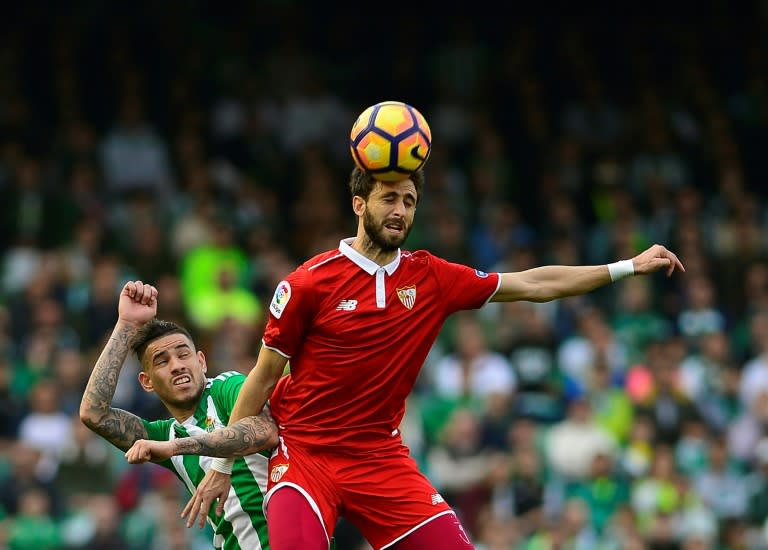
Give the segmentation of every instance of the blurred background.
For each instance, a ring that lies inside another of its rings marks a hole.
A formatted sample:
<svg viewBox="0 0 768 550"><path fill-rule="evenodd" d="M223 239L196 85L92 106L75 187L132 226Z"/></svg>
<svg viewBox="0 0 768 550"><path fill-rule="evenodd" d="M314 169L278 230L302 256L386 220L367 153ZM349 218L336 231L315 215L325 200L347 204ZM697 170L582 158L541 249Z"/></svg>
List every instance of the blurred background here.
<svg viewBox="0 0 768 550"><path fill-rule="evenodd" d="M275 0L248 4L177 1L151 3L29 2L5 10L0 21L0 549L209 549L210 532L185 529L178 516L186 497L181 483L156 465L136 467L79 423L76 410L91 368L116 319L116 298L124 281L133 278L154 283L160 291L159 316L189 326L214 373L252 368L275 283L302 261L355 232L346 183L352 168L347 136L356 115L369 105L390 98L413 104L429 119L434 138L425 191L408 245L488 271L516 271L542 264L604 263L630 257L656 241L676 251L688 270L683 276L628 279L589 295L546 304L512 303L461 314L446 323L409 401L403 432L416 460L460 515L480 550L599 549L768 549L768 137L768 2L709 2L692 9L604 6L569 14L553 5L527 6L503 17L495 10L392 13L332 12L314 3ZM162 406L137 385L133 360L124 367L114 404L149 418L168 417ZM355 530L342 522L337 533L338 550L366 549Z"/></svg>

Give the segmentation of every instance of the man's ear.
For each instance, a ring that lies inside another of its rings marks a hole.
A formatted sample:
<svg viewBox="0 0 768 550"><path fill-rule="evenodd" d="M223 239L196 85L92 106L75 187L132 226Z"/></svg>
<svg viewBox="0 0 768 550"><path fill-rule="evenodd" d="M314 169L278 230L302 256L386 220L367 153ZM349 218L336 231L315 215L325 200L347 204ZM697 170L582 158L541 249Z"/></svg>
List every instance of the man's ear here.
<svg viewBox="0 0 768 550"><path fill-rule="evenodd" d="M358 216L362 216L365 211L366 202L362 197L355 195L352 200L352 204L354 213Z"/></svg>
<svg viewBox="0 0 768 550"><path fill-rule="evenodd" d="M197 353L198 360L201 366L204 373L207 373L207 364L205 355L202 351L198 350Z"/></svg>
<svg viewBox="0 0 768 550"><path fill-rule="evenodd" d="M148 374L143 370L138 373L138 379L140 384L145 391L150 393L154 392L153 384Z"/></svg>

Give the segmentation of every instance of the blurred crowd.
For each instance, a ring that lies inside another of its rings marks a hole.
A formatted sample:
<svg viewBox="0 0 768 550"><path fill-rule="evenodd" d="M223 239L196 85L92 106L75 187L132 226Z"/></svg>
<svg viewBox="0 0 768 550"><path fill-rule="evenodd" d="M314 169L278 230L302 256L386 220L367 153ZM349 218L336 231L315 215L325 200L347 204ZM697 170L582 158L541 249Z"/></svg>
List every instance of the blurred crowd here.
<svg viewBox="0 0 768 550"><path fill-rule="evenodd" d="M156 465L128 466L121 454L80 425L76 412L89 372L116 319L117 292L129 278L152 282L159 288L159 316L189 327L214 374L233 369L248 373L258 351L268 303L276 283L300 262L352 235L356 226L346 185L352 167L347 135L357 113L375 102L394 98L415 105L429 120L434 138L424 194L408 244L486 271L516 271L543 264L599 264L630 257L656 241L676 251L688 270L682 276L630 278L589 295L546 304L512 303L459 314L445 325L410 399L402 433L419 463L460 516L481 550L725 550L768 549L768 294L768 8L744 2L743 13L731 13L721 2L683 16L524 17L512 21L444 14L417 28L347 14L313 14L291 1L239 6L227 14L206 3L44 3L47 11L20 5L0 25L0 549L208 549L210 533L186 529L178 516L186 497L180 482ZM169 416L157 400L138 388L135 359L124 367L114 404L150 419ZM337 550L366 548L353 527L340 524Z"/></svg>

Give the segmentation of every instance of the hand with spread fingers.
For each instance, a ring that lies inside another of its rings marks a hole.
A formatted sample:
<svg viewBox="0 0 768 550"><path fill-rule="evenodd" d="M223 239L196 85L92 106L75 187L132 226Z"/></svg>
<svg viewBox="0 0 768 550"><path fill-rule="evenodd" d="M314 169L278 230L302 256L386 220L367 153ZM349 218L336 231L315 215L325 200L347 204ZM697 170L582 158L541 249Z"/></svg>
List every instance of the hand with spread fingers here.
<svg viewBox="0 0 768 550"><path fill-rule="evenodd" d="M199 484L181 514L181 518L187 518L187 527L191 527L197 521L201 530L205 525L211 505L215 502L217 503L215 514L220 517L223 514L225 502L229 494L231 485L231 476L214 470L210 470Z"/></svg>

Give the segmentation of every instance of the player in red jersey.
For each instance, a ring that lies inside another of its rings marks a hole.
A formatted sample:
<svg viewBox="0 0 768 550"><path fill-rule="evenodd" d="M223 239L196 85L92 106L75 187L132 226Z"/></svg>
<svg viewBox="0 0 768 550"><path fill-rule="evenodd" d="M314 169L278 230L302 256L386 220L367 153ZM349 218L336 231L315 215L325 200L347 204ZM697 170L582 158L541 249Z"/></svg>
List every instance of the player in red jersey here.
<svg viewBox="0 0 768 550"><path fill-rule="evenodd" d="M342 515L358 527L374 549L441 550L473 548L457 517L416 465L400 438L399 425L404 414L405 402L428 353L446 318L455 311L479 308L489 301L546 301L586 293L622 277L665 269L668 275L684 268L676 255L657 244L632 259L596 266L546 266L515 273L486 273L436 257L425 251L408 252L399 250L411 228L424 179L421 171L400 182L381 182L355 168L350 179L353 209L358 218L357 236L341 242L339 248L310 259L280 282L270 305L270 314L258 360L243 386L229 424L260 412L268 399L279 428L280 445L271 459L267 515L272 550L326 550L337 519ZM203 517L214 500L225 498L229 488L226 461L204 480L183 512L190 524ZM219 430L201 436L209 448L222 436ZM291 377L280 379L289 358Z"/></svg>

